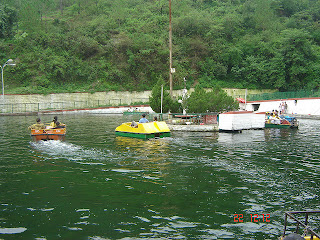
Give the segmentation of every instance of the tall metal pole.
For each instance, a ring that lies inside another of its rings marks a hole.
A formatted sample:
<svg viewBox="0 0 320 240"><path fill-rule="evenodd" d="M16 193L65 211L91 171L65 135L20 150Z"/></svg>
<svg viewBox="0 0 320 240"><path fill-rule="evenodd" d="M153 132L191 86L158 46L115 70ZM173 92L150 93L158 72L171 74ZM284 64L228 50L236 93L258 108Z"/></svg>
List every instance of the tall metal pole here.
<svg viewBox="0 0 320 240"><path fill-rule="evenodd" d="M12 59L9 59L2 67L0 64L1 70L1 74L2 86L2 90L3 100L4 98L4 80L3 73L4 67L8 65L10 66L14 66L16 65Z"/></svg>
<svg viewBox="0 0 320 240"><path fill-rule="evenodd" d="M1 73L2 87L2 94L4 98L4 85L3 72L3 68L6 66L4 65L2 66L1 67Z"/></svg>
<svg viewBox="0 0 320 240"><path fill-rule="evenodd" d="M161 115L163 112L163 85L161 85Z"/></svg>
<svg viewBox="0 0 320 240"><path fill-rule="evenodd" d="M169 0L169 57L170 61L169 74L170 90L170 95L172 98L173 92L173 87L172 70L172 32L171 15L171 0Z"/></svg>
<svg viewBox="0 0 320 240"><path fill-rule="evenodd" d="M60 0L60 7L61 15L63 15L63 0Z"/></svg>

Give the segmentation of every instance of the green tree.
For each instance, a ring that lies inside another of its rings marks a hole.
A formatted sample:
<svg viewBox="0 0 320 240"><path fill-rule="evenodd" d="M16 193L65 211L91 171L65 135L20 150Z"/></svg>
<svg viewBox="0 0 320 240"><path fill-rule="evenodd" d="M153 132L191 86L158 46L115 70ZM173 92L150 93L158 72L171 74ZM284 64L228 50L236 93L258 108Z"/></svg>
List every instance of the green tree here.
<svg viewBox="0 0 320 240"><path fill-rule="evenodd" d="M14 25L17 20L17 14L16 10L6 5L0 5L0 38L8 38L12 36L13 34L13 29Z"/></svg>
<svg viewBox="0 0 320 240"><path fill-rule="evenodd" d="M283 57L284 64L285 78L286 85L280 89L285 91L303 89L315 77L313 68L316 62L319 62L319 58L316 54L317 52L315 48L312 44L310 40L310 35L306 31L295 29L290 30L283 30L281 37L281 47L280 51Z"/></svg>
<svg viewBox="0 0 320 240"><path fill-rule="evenodd" d="M156 84L153 88L151 94L151 95L149 98L150 107L156 112L159 113L161 112L161 92L162 86L165 86L165 85L164 81L160 78L159 78ZM162 112L165 113L171 111L169 110L176 112L177 105L178 104L173 101L165 87L164 87L163 94Z"/></svg>
<svg viewBox="0 0 320 240"><path fill-rule="evenodd" d="M191 93L189 98L187 100L187 112L194 112L196 113L207 112L208 108L208 100L206 97L207 93L206 92L203 88L198 85L197 85L194 92Z"/></svg>
<svg viewBox="0 0 320 240"><path fill-rule="evenodd" d="M239 107L239 103L232 97L228 95L227 94L226 92L221 89L217 88L219 89L213 89L213 90L206 93L207 100L208 104L208 108L207 106L209 112L217 112L228 111L237 110Z"/></svg>
<svg viewBox="0 0 320 240"><path fill-rule="evenodd" d="M307 9L308 2L312 2L313 1L297 0L275 0L274 2L273 0L272 6L277 12L280 16L284 16L289 17L296 13L297 12L305 9L306 7Z"/></svg>
<svg viewBox="0 0 320 240"><path fill-rule="evenodd" d="M219 88L206 92L203 88L198 85L197 85L194 92L193 92L187 100L188 112L200 113L209 112L217 112L234 110L238 109L239 105L231 96L228 96L226 92Z"/></svg>

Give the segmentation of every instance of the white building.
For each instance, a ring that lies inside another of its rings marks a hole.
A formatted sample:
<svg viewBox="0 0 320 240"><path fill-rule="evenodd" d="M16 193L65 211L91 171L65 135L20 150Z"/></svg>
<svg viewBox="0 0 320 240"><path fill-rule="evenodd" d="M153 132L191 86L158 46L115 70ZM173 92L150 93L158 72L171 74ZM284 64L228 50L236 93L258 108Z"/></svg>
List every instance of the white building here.
<svg viewBox="0 0 320 240"><path fill-rule="evenodd" d="M257 101L249 101L246 103L240 103L240 109L248 111L261 112L271 112L272 110L276 110L280 111L282 109L280 105L286 105L286 109L285 107L284 112L286 114L310 115L320 115L320 98L296 98L294 99L269 100Z"/></svg>

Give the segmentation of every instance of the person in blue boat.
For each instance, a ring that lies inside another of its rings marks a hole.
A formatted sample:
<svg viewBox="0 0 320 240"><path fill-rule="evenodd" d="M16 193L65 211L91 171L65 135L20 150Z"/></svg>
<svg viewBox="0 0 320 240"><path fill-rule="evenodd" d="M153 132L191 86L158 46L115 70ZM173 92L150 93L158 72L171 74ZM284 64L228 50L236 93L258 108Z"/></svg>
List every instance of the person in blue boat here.
<svg viewBox="0 0 320 240"><path fill-rule="evenodd" d="M146 120L146 115L144 114L142 114L142 117L139 121L139 123L148 123L149 122L147 118Z"/></svg>

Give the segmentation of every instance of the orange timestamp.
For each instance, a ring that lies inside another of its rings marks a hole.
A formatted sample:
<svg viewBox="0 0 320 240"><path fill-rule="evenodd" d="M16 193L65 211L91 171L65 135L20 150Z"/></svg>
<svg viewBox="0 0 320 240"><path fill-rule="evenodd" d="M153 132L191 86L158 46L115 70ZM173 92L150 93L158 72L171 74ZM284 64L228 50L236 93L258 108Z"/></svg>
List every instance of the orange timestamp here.
<svg viewBox="0 0 320 240"><path fill-rule="evenodd" d="M270 222L270 214L250 214L250 218L249 218L251 222ZM242 222L246 221L244 219L244 214L234 214L233 218L234 220L234 222Z"/></svg>

